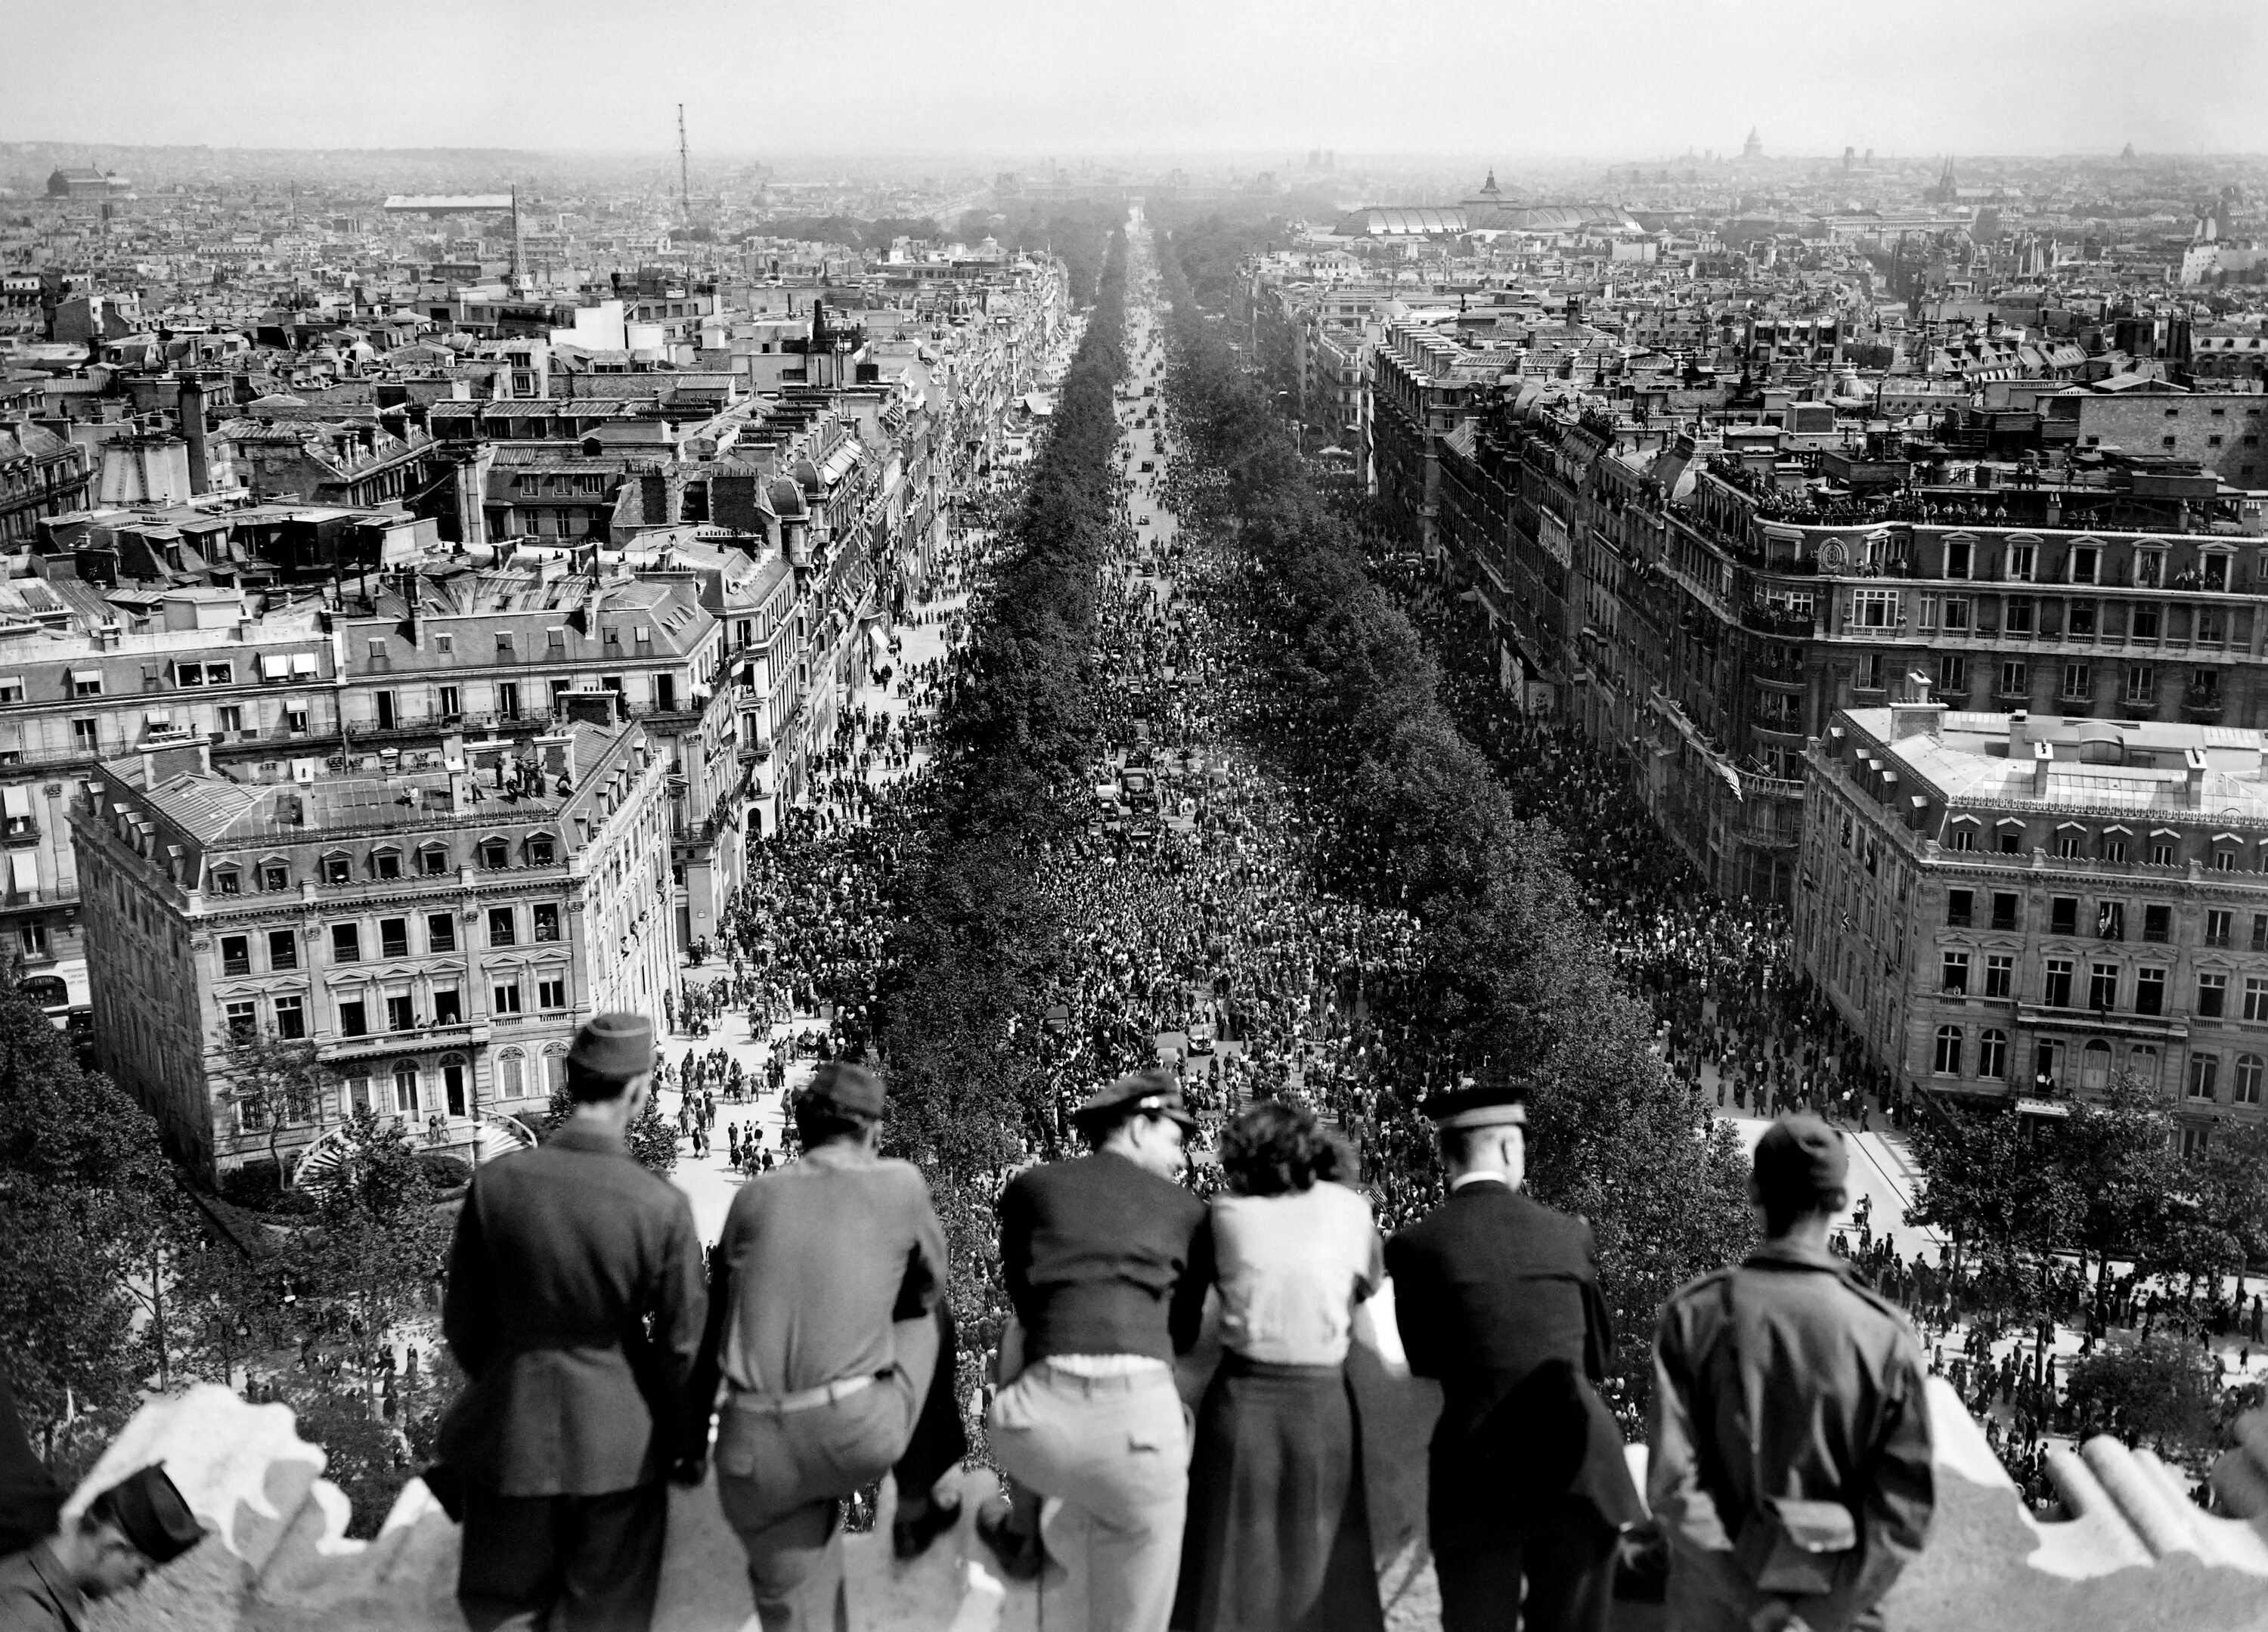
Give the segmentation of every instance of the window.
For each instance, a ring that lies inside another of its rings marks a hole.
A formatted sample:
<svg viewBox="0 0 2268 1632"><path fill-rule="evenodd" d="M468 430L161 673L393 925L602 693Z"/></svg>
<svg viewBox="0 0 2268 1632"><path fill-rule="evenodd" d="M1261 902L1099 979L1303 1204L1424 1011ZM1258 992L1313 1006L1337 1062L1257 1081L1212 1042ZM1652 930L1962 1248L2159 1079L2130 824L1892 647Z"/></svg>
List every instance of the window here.
<svg viewBox="0 0 2268 1632"><path fill-rule="evenodd" d="M2009 998L2013 993L2014 957L2010 954L1988 954L1986 960L1984 996L1989 998Z"/></svg>
<svg viewBox="0 0 2268 1632"><path fill-rule="evenodd" d="M214 882L217 893L225 895L235 895L240 893L240 876L234 868L218 869L214 872Z"/></svg>
<svg viewBox="0 0 2268 1632"><path fill-rule="evenodd" d="M304 999L298 996L284 996L274 999L276 1031L278 1037L286 1040L303 1039L306 1034Z"/></svg>
<svg viewBox="0 0 2268 1632"><path fill-rule="evenodd" d="M514 636L509 632L497 632L495 636L495 655L497 660L509 661L514 658Z"/></svg>
<svg viewBox="0 0 2268 1632"><path fill-rule="evenodd" d="M546 1048L544 1058L546 1085L549 1091L555 1093L566 1091L566 1051L563 1047L554 1046Z"/></svg>
<svg viewBox="0 0 2268 1632"><path fill-rule="evenodd" d="M2137 1014L2154 1016L2163 1013L2168 970L2158 967L2145 967L2138 970L2134 1008Z"/></svg>
<svg viewBox="0 0 2268 1632"><path fill-rule="evenodd" d="M1948 995L1966 995L1971 956L1965 951L1946 951L1941 956L1941 991Z"/></svg>
<svg viewBox="0 0 2268 1632"><path fill-rule="evenodd" d="M286 711L287 730L294 736L306 736L310 729L309 710L303 707L294 707Z"/></svg>
<svg viewBox="0 0 2268 1632"><path fill-rule="evenodd" d="M2252 920L2251 944L2253 952L2268 951L2268 914L2255 914Z"/></svg>
<svg viewBox="0 0 2268 1632"><path fill-rule="evenodd" d="M298 966L297 935L292 930L269 930L268 937L269 969L277 971L296 969Z"/></svg>
<svg viewBox="0 0 2268 1632"><path fill-rule="evenodd" d="M1899 595L1896 591L1862 590L1854 592L1852 619L1852 626L1861 628L1896 628L1901 621L1898 614Z"/></svg>
<svg viewBox="0 0 2268 1632"><path fill-rule="evenodd" d="M434 1023L437 1026L455 1026L462 1023L461 996L458 988L452 986L445 989L436 989L433 993Z"/></svg>
<svg viewBox="0 0 2268 1632"><path fill-rule="evenodd" d="M2165 552L2161 549L2146 549L2135 552L2134 583L2137 587L2158 588L2163 586Z"/></svg>
<svg viewBox="0 0 2268 1632"><path fill-rule="evenodd" d="M438 688L438 709L445 721L453 721L461 715L460 687L453 686L444 686Z"/></svg>
<svg viewBox="0 0 2268 1632"><path fill-rule="evenodd" d="M534 939L538 942L555 942L560 939L559 907L552 903L541 903L534 906Z"/></svg>
<svg viewBox="0 0 2268 1632"><path fill-rule="evenodd" d="M2091 694L2090 665L2081 662L2074 662L2063 665L2063 687L2061 695L2064 700L2086 700Z"/></svg>
<svg viewBox="0 0 2268 1632"><path fill-rule="evenodd" d="M2239 1056L2235 1062L2232 1087L2231 1103L2257 1106L2262 1102L2263 1061L2259 1055L2248 1054Z"/></svg>
<svg viewBox="0 0 2268 1632"><path fill-rule="evenodd" d="M406 918L385 918L379 921L380 942L380 956L386 958L404 958L409 954L409 942Z"/></svg>
<svg viewBox="0 0 2268 1632"><path fill-rule="evenodd" d="M1942 653L1937 658L1937 688L1941 693L1953 695L1964 695L1968 690L1965 655L1957 653Z"/></svg>
<svg viewBox="0 0 2268 1632"><path fill-rule="evenodd" d="M2188 1081L2188 1098L2210 1101L2216 1098L2216 1083L2219 1062L2216 1055L2198 1052L2191 1056Z"/></svg>
<svg viewBox="0 0 2268 1632"><path fill-rule="evenodd" d="M225 1006L225 1019L226 1032L232 1037L241 1040L250 1039L257 1033L256 1005L251 1001L229 1002Z"/></svg>
<svg viewBox="0 0 2268 1632"><path fill-rule="evenodd" d="M527 841L528 863L532 866L549 866L554 864L555 848L553 838L548 834L535 834Z"/></svg>
<svg viewBox="0 0 2268 1632"><path fill-rule="evenodd" d="M1992 928L1997 930L2013 930L2020 926L2020 897L2013 893L1995 892L1992 898Z"/></svg>
<svg viewBox="0 0 2268 1632"><path fill-rule="evenodd" d="M341 1000L339 1005L340 1030L342 1036L356 1037L366 1035L369 1031L365 1004L362 1000Z"/></svg>
<svg viewBox="0 0 2268 1632"><path fill-rule="evenodd" d="M1963 1038L1962 1027L1948 1025L1938 1027L1935 1033L1934 1072L1939 1075L1961 1076Z"/></svg>
<svg viewBox="0 0 2268 1632"><path fill-rule="evenodd" d="M2161 609L2156 604L2136 604L2130 610L2130 635L2132 638L2143 641L2156 641L2161 636Z"/></svg>
<svg viewBox="0 0 2268 1632"><path fill-rule="evenodd" d="M74 748L77 752L92 754L99 749L99 725L97 720L85 718L72 720Z"/></svg>
<svg viewBox="0 0 2268 1632"><path fill-rule="evenodd" d="M2101 856L2104 861L2116 864L2124 864L2127 859L2127 845L2124 838L2106 836L2101 842Z"/></svg>
<svg viewBox="0 0 2268 1632"><path fill-rule="evenodd" d="M398 1114L414 1114L419 1108L419 1070L416 1061L396 1062L393 1073L394 1087L394 1106Z"/></svg>
<svg viewBox="0 0 2268 1632"><path fill-rule="evenodd" d="M2237 853L2235 849L2225 846L2216 846L2213 852L2213 871L2232 871L2237 870Z"/></svg>
<svg viewBox="0 0 2268 1632"><path fill-rule="evenodd" d="M244 729L241 706L237 705L226 705L217 709L217 729L221 732L232 735L242 735Z"/></svg>
<svg viewBox="0 0 2268 1632"><path fill-rule="evenodd" d="M549 979L539 981L539 1005L546 1011L563 1010L567 1007L566 995L566 981L563 979Z"/></svg>
<svg viewBox="0 0 2268 1632"><path fill-rule="evenodd" d="M1881 653L1866 653L1859 657L1853 685L1859 689L1878 690L1884 689L1883 658Z"/></svg>
<svg viewBox="0 0 2268 1632"><path fill-rule="evenodd" d="M373 858L375 874L380 880L393 880L401 878L401 854L397 851L389 849L378 852Z"/></svg>
<svg viewBox="0 0 2268 1632"><path fill-rule="evenodd" d="M2200 560L2205 589L2211 592L2224 592L2228 588L2230 556L2227 552L2217 551L2201 554Z"/></svg>
<svg viewBox="0 0 2268 1632"><path fill-rule="evenodd" d="M2176 865L2176 847L2171 839L2153 836L2150 847L2150 864L2154 866L2170 867Z"/></svg>
<svg viewBox="0 0 2268 1632"><path fill-rule="evenodd" d="M399 1032L413 1029L416 1026L413 998L408 993L391 993L384 998L388 1030Z"/></svg>
<svg viewBox="0 0 2268 1632"><path fill-rule="evenodd" d="M97 696L102 695L102 680L99 671L80 671L73 673L70 695L77 697Z"/></svg>
<svg viewBox="0 0 2268 1632"><path fill-rule="evenodd" d="M2065 1047L2060 1040L2043 1038L2035 1044L2035 1087L2043 1093L2053 1093L2060 1081Z"/></svg>
<svg viewBox="0 0 2268 1632"><path fill-rule="evenodd" d="M438 654L444 655L453 655L453 636L452 633L437 633L435 639L435 648Z"/></svg>
<svg viewBox="0 0 2268 1632"><path fill-rule="evenodd" d="M285 863L278 862L265 862L261 864L259 874L261 889L270 891L282 891L289 888L289 869Z"/></svg>
<svg viewBox="0 0 2268 1632"><path fill-rule="evenodd" d="M2097 606L2094 600L2074 600L2069 606L2066 621L2066 635L2073 639L2093 639L2097 632Z"/></svg>
<svg viewBox="0 0 2268 1632"><path fill-rule="evenodd" d="M353 923L340 923L332 925L331 935L334 962L351 962L359 960L359 927Z"/></svg>
<svg viewBox="0 0 2268 1632"><path fill-rule="evenodd" d="M2205 915L2204 944L2218 947L2228 947L2231 943L2233 915L2229 910L2210 908Z"/></svg>
<svg viewBox="0 0 2268 1632"><path fill-rule="evenodd" d="M455 921L453 914L443 912L427 915L429 952L450 952L456 950Z"/></svg>
<svg viewBox="0 0 2268 1632"><path fill-rule="evenodd" d="M232 665L228 663L210 663L205 665L205 684L213 687L225 687L232 684Z"/></svg>
<svg viewBox="0 0 2268 1632"><path fill-rule="evenodd" d="M2258 977L2246 977L2244 988L2242 1018L2249 1022L2268 1022L2268 981Z"/></svg>
<svg viewBox="0 0 2268 1632"><path fill-rule="evenodd" d="M515 1015L522 1012L520 989L516 982L496 983L492 991L491 1013L497 1015Z"/></svg>
<svg viewBox="0 0 2268 1632"><path fill-rule="evenodd" d="M490 908L488 915L489 945L494 947L510 946L516 944L516 925L514 910L509 907Z"/></svg>
<svg viewBox="0 0 2268 1632"><path fill-rule="evenodd" d="M1977 1073L1980 1077L1995 1080L2005 1079L2007 1066L2007 1035L2002 1030L1987 1028L1980 1034L1977 1064Z"/></svg>
<svg viewBox="0 0 2268 1632"><path fill-rule="evenodd" d="M2007 552L2007 577L2010 581L2029 582L2034 578L2036 568L2036 546L2011 544Z"/></svg>
<svg viewBox="0 0 2268 1632"><path fill-rule="evenodd" d="M1948 578L1964 579L1970 577L1972 559L1972 545L1969 540L1948 536L1944 542L1944 576Z"/></svg>
<svg viewBox="0 0 2268 1632"><path fill-rule="evenodd" d="M2154 1091L2159 1084L2159 1052L2155 1045L2141 1044L2131 1048L2129 1054L2129 1070L2142 1085Z"/></svg>
<svg viewBox="0 0 2268 1632"><path fill-rule="evenodd" d="M2073 935L2077 933L2079 901L2074 897L2058 896L2051 899L2050 934Z"/></svg>
<svg viewBox="0 0 2268 1632"><path fill-rule="evenodd" d="M501 838L490 838L482 841L479 849L481 866L492 870L503 870L508 866L508 844Z"/></svg>
<svg viewBox="0 0 2268 1632"><path fill-rule="evenodd" d="M419 871L423 875L430 877L445 874L449 869L449 855L446 849L436 845L420 850L418 854Z"/></svg>
<svg viewBox="0 0 2268 1632"><path fill-rule="evenodd" d="M221 937L220 943L223 974L247 974L251 970L248 937L240 935Z"/></svg>
<svg viewBox="0 0 2268 1632"><path fill-rule="evenodd" d="M323 856L321 864L323 882L331 885L345 885L351 881L351 859L342 852Z"/></svg>
<svg viewBox="0 0 2268 1632"><path fill-rule="evenodd" d="M2000 695L2011 698L2025 698L2029 696L2029 682L2028 664L2021 660L2006 660L2001 664Z"/></svg>
<svg viewBox="0 0 2268 1632"><path fill-rule="evenodd" d="M2194 1011L2198 1017L2209 1018L2219 1018L2224 1014L2228 977L2224 973L2205 972L2198 974Z"/></svg>
<svg viewBox="0 0 2268 1632"><path fill-rule="evenodd" d="M497 1075L500 1096L506 1099L524 1098L526 1092L525 1055L519 1049L507 1049L499 1054Z"/></svg>
<svg viewBox="0 0 2268 1632"><path fill-rule="evenodd" d="M20 677L10 676L0 680L0 703L18 703L24 701L24 688Z"/></svg>
<svg viewBox="0 0 2268 1632"><path fill-rule="evenodd" d="M1967 927L1971 923L1973 893L1967 889L1948 889L1947 896L1947 924L1955 927Z"/></svg>
<svg viewBox="0 0 2268 1632"><path fill-rule="evenodd" d="M2125 671L2124 699L2127 703L2146 706L2154 703L2154 669L2149 665L2129 665Z"/></svg>
<svg viewBox="0 0 2268 1632"><path fill-rule="evenodd" d="M1974 851L1976 848L1976 833L1973 826L1965 823L1954 828L1947 837L1947 848L1958 852ZM674 870L681 874L681 865ZM681 876L676 882L682 883Z"/></svg>
<svg viewBox="0 0 2268 1632"><path fill-rule="evenodd" d="M2083 854L2084 832L2066 827L2058 830L2057 836L2057 856L2063 859L2080 859Z"/></svg>
<svg viewBox="0 0 2268 1632"><path fill-rule="evenodd" d="M2089 1007L2100 1012L2107 1012L2115 1009L2117 1004L2119 974L2117 965L2097 963L2090 965Z"/></svg>
<svg viewBox="0 0 2268 1632"><path fill-rule="evenodd" d="M2184 1160L2192 1160L2201 1158L2209 1147L2212 1130L2210 1126L2183 1127L2181 1130L2181 1155ZM2170 437L2165 440L2170 445L2173 440Z"/></svg>
<svg viewBox="0 0 2268 1632"><path fill-rule="evenodd" d="M2046 959L2043 1003L2049 1007L2070 1007L2073 965L2070 959Z"/></svg>
<svg viewBox="0 0 2268 1632"><path fill-rule="evenodd" d="M505 720L517 720L520 716L519 687L516 682L504 682L498 685L496 691L497 713Z"/></svg>

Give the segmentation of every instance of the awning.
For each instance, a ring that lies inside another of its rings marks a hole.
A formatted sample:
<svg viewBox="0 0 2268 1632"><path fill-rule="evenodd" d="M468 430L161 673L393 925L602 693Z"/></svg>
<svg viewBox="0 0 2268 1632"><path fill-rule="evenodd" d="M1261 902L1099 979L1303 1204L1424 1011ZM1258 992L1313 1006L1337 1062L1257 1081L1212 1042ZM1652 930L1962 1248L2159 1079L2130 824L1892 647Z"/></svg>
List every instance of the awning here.
<svg viewBox="0 0 2268 1632"><path fill-rule="evenodd" d="M315 657L309 653L294 653L291 658L291 669L292 673L299 675L314 675L319 672Z"/></svg>
<svg viewBox="0 0 2268 1632"><path fill-rule="evenodd" d="M4 809L5 817L13 820L29 820L32 815L30 790L27 786L15 785L0 790L0 809Z"/></svg>
<svg viewBox="0 0 2268 1632"><path fill-rule="evenodd" d="M878 624L869 624L866 629L873 658L878 662L887 662L888 656L888 644L887 637Z"/></svg>
<svg viewBox="0 0 2268 1632"><path fill-rule="evenodd" d="M36 899L40 888L35 851L18 850L9 854L11 884L12 893L22 899Z"/></svg>
<svg viewBox="0 0 2268 1632"><path fill-rule="evenodd" d="M22 693L23 682L20 675L0 675L0 692L13 691L19 698Z"/></svg>
<svg viewBox="0 0 2268 1632"><path fill-rule="evenodd" d="M79 669L71 671L71 678L74 685L99 684L102 675L99 669Z"/></svg>
<svg viewBox="0 0 2268 1632"><path fill-rule="evenodd" d="M288 658L282 654L262 654L261 660L263 679L273 680L284 679L288 673L290 665Z"/></svg>

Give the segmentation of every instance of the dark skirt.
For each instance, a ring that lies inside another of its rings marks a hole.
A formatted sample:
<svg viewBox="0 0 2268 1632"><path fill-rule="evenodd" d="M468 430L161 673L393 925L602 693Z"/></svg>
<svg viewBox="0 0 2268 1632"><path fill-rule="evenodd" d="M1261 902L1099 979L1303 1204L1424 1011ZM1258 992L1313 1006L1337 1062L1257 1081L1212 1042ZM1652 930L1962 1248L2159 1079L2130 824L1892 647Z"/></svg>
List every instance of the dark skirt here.
<svg viewBox="0 0 2268 1632"><path fill-rule="evenodd" d="M1181 1574L1171 1626L1184 1632L1381 1632L1382 1621L1368 1528L1355 1400L1343 1367L1272 1364L1226 1353L1200 1406L1191 1465Z"/></svg>

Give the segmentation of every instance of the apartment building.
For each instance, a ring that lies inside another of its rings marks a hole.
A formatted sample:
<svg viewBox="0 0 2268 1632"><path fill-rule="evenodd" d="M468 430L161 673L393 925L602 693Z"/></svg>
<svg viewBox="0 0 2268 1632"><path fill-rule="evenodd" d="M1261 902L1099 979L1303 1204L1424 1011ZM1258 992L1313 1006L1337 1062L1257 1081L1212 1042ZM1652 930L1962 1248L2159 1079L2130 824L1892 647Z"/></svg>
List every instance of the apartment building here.
<svg viewBox="0 0 2268 1632"><path fill-rule="evenodd" d="M69 812L81 868L97 1057L102 1069L147 1104L178 1151L209 1168L236 1166L278 1145L288 1159L348 1112L366 1108L411 1124L428 1145L470 1149L481 1115L539 1109L563 1077L564 1051L580 1021L608 1009L659 1015L674 978L676 945L667 902L669 761L642 724L616 720L610 695L581 702L570 724L477 743L450 736L436 766L377 775L313 765L282 783L250 783L213 769L207 743L160 747L99 764ZM323 1075L318 1093L281 1110L282 1128L232 1089L230 1033L312 1042Z"/></svg>
<svg viewBox="0 0 2268 1632"><path fill-rule="evenodd" d="M2262 731L2198 724L1948 709L1918 673L1886 707L1844 709L1810 745L1795 928L1801 956L1846 1020L1905 1083L1952 1097L2014 1099L2043 1115L2124 1073L2176 1102L2186 1147L2196 1148L2225 1121L2268 1115L2268 788Z"/></svg>

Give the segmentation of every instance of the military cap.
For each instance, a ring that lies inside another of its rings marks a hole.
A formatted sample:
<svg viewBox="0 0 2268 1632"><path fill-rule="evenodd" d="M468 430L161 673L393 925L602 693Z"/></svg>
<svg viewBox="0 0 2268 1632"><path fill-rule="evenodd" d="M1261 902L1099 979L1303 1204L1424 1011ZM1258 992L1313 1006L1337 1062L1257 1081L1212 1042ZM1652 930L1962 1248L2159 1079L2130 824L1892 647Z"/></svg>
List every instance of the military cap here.
<svg viewBox="0 0 2268 1632"><path fill-rule="evenodd" d="M1796 1113L1782 1116L1764 1132L1755 1150L1753 1173L1759 1195L1768 1202L1800 1208L1819 1205L1845 1189L1848 1171L1848 1152L1843 1135L1813 1113Z"/></svg>
<svg viewBox="0 0 2268 1632"><path fill-rule="evenodd" d="M655 1038L652 1021L644 1015L624 1012L598 1014L578 1029L567 1055L570 1062L602 1077L626 1081L653 1070Z"/></svg>
<svg viewBox="0 0 2268 1632"><path fill-rule="evenodd" d="M1439 1128L1470 1128L1497 1126L1526 1126L1525 1085L1517 1082L1482 1084L1469 1077L1462 1079L1454 1088L1440 1091L1426 1099L1422 1112Z"/></svg>
<svg viewBox="0 0 2268 1632"><path fill-rule="evenodd" d="M195 1547L204 1535L204 1530L161 1465L152 1464L139 1469L98 1496L89 1508L91 1516L113 1524L138 1551L160 1566L169 1562Z"/></svg>
<svg viewBox="0 0 2268 1632"><path fill-rule="evenodd" d="M885 1093L882 1085L871 1071L858 1062L831 1060L821 1062L799 1097L806 1102L825 1102L841 1111L872 1120L881 1120L885 1108Z"/></svg>
<svg viewBox="0 0 2268 1632"><path fill-rule="evenodd" d="M1085 1129L1136 1115L1155 1114L1167 1115L1189 1131L1198 1125L1186 1108L1180 1085L1172 1073L1154 1067L1123 1075L1090 1096L1072 1112L1075 1124Z"/></svg>

